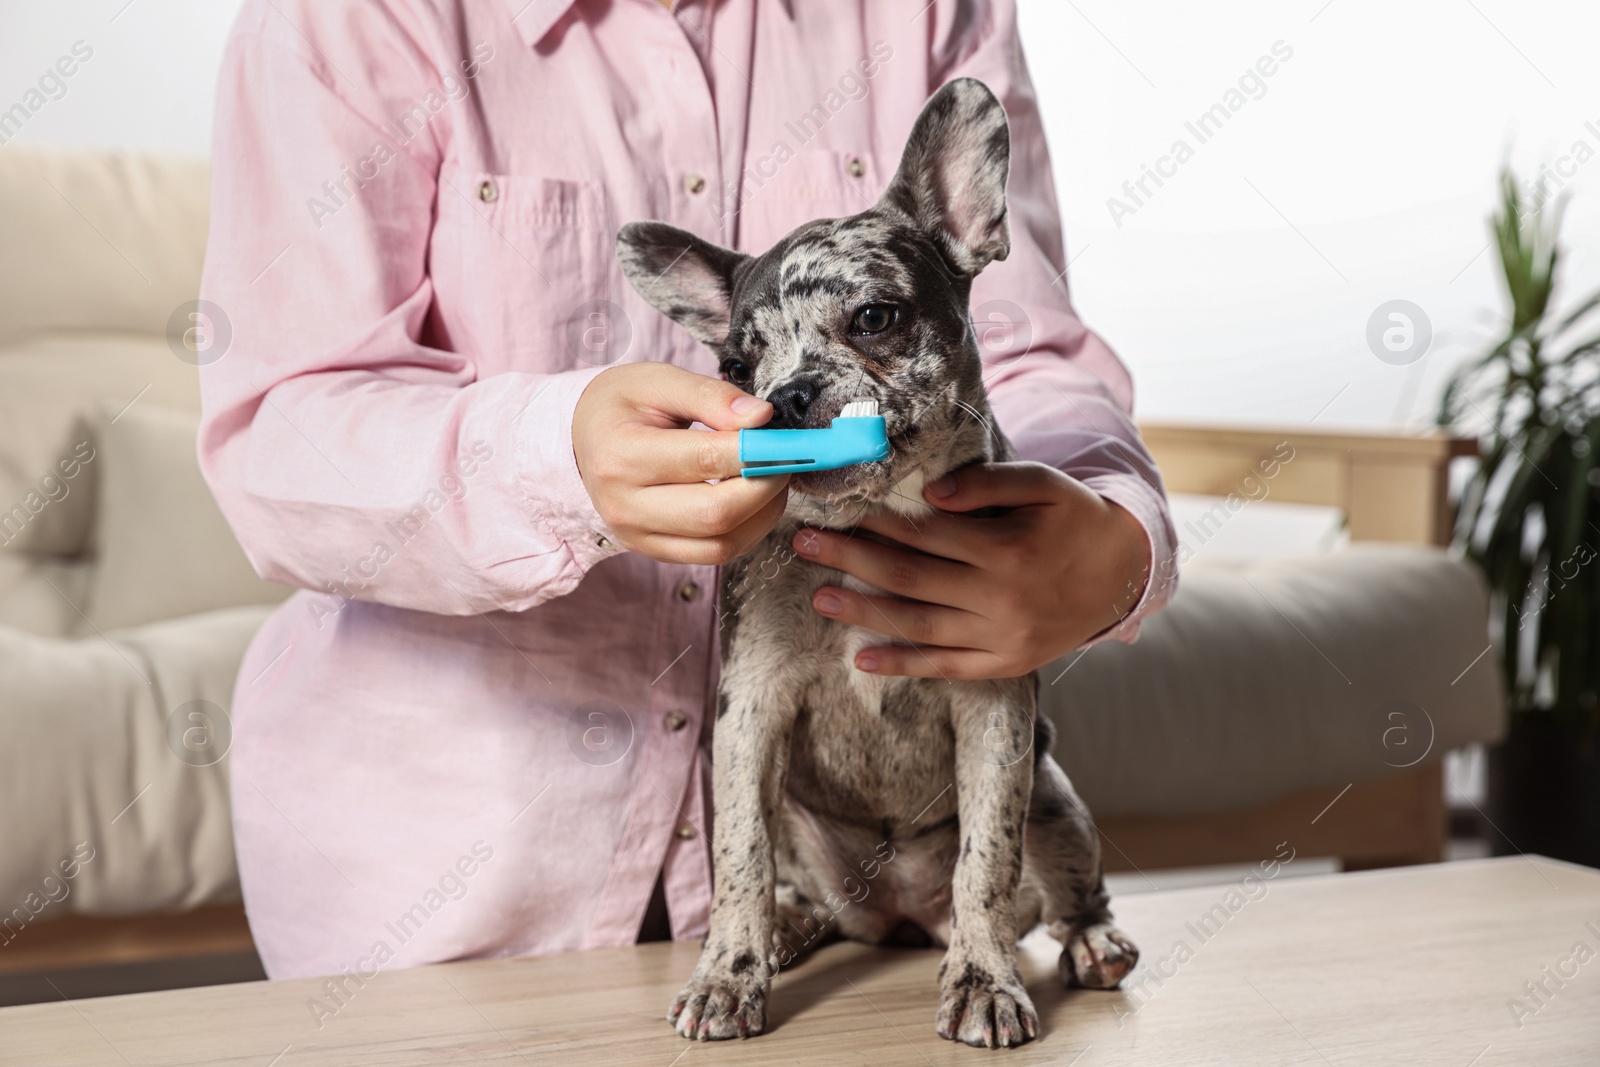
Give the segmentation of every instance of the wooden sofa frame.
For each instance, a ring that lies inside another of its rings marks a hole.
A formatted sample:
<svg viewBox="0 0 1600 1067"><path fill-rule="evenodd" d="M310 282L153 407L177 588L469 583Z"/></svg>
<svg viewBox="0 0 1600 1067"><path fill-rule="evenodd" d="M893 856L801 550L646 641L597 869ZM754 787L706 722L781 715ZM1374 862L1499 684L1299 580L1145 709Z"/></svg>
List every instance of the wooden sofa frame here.
<svg viewBox="0 0 1600 1067"><path fill-rule="evenodd" d="M1147 423L1140 428L1172 492L1223 496L1234 490L1286 440L1294 449L1293 462L1281 464L1271 486L1274 500L1337 507L1344 513L1352 539L1427 544L1447 543L1451 519L1446 493L1449 461L1476 453L1472 441L1438 435L1402 437L1356 432L1250 429ZM1292 839L1299 855L1339 857L1346 869L1438 861L1442 858L1447 828L1440 763L1434 762L1403 775L1353 784L1342 796L1335 787L1299 791L1244 810L1190 816L1114 816L1100 820L1107 870L1122 871L1252 862L1271 856L1278 842ZM208 959L254 951L241 904L212 905L188 913L119 919L70 917L42 925L0 954L0 975L159 960Z"/></svg>

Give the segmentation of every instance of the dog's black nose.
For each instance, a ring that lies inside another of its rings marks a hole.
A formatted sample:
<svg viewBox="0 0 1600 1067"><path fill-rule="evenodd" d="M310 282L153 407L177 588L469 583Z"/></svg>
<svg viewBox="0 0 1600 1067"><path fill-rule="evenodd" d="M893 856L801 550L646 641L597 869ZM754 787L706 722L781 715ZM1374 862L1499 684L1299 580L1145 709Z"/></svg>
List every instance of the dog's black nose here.
<svg viewBox="0 0 1600 1067"><path fill-rule="evenodd" d="M781 429L793 429L804 428L807 412L822 391L821 383L808 379L794 379L779 386L766 398L774 406L774 416L764 428Z"/></svg>

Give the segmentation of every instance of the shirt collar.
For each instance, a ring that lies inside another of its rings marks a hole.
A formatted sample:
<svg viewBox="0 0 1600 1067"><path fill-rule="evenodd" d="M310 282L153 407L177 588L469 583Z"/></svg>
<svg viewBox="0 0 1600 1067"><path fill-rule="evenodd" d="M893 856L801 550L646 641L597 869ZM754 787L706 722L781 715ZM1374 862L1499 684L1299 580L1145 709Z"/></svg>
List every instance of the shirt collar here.
<svg viewBox="0 0 1600 1067"><path fill-rule="evenodd" d="M537 45L568 10L572 7L576 0L507 0L507 5L516 26L523 40L530 48Z"/></svg>
<svg viewBox="0 0 1600 1067"><path fill-rule="evenodd" d="M577 0L507 0L507 5L513 20L526 45L531 48L537 45ZM788 19L794 19L793 0L778 0Z"/></svg>

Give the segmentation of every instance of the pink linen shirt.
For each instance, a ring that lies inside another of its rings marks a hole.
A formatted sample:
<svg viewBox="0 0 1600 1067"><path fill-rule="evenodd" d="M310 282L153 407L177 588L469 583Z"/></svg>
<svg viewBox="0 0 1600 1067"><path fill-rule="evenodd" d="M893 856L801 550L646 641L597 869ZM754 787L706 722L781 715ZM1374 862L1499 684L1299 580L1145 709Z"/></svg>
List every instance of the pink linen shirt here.
<svg viewBox="0 0 1600 1067"><path fill-rule="evenodd" d="M656 218L754 254L803 221L864 211L883 190L919 108L938 85L959 75L983 79L1004 102L1012 124L1011 255L978 277L972 303L997 419L1024 457L1057 465L1132 512L1148 531L1155 560L1171 559L1174 539L1158 476L1130 421L1131 381L1121 363L1072 311L1047 151L1009 0L684 0L671 12L653 0L246 0L225 55L216 127L213 220L202 295L231 326L231 346L203 370L202 467L253 564L266 578L299 587L252 642L234 694L233 798L238 860L251 927L270 976L358 973L439 960L560 951L633 942L660 871L675 937L703 935L711 896L708 742L717 672L717 571L661 564L617 549L583 488L572 453L569 424L580 392L610 364L649 359L715 375L715 356L633 294L613 257L613 235L624 222ZM1107 636L1126 640L1170 595L1170 571L1161 567L1135 612Z"/></svg>

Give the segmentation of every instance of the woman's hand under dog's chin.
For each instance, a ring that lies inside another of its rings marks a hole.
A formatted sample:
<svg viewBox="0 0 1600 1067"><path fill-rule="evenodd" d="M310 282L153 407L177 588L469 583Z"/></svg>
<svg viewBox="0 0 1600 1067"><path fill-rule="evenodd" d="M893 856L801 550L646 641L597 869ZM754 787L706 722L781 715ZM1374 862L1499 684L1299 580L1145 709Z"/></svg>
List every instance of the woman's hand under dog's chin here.
<svg viewBox="0 0 1600 1067"><path fill-rule="evenodd" d="M795 549L802 557L842 571L891 595L870 595L827 585L814 594L813 607L824 616L911 643L867 648L856 654L856 669L880 675L977 679L1019 677L1078 647L1121 621L1143 596L1152 565L1149 535L1133 515L1057 469L1033 462L975 463L926 486L924 498L939 511L914 519L886 513L861 520L861 526L900 543L888 545L835 532L805 529L795 534ZM961 514L990 508L1009 509L994 518Z"/></svg>

